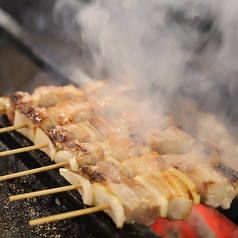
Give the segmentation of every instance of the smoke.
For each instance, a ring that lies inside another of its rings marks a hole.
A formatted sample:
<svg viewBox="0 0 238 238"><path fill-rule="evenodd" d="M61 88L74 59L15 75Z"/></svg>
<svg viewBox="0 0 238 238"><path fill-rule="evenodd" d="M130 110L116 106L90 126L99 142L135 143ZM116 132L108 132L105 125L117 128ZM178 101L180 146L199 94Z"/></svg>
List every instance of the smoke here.
<svg viewBox="0 0 238 238"><path fill-rule="evenodd" d="M94 58L95 70L100 72L104 67L112 78L116 78L120 75L124 74L136 81L137 85L149 87L155 84L164 90L174 93L183 82L186 65L191 58L196 54L212 57L217 51L221 44L222 38L222 34L216 25L216 14L219 9L211 9L211 2L208 6L205 1L160 1L127 0L119 1L114 0L110 1L100 0L84 4L76 0L66 1L59 0L55 7L56 18L60 19L70 34L68 35L77 42L81 36L83 40L88 45Z"/></svg>
<svg viewBox="0 0 238 238"><path fill-rule="evenodd" d="M119 81L122 74L130 78L135 84L139 93L146 98L151 98L154 104L163 104L174 115L175 119L187 129L196 134L201 134L216 140L218 144L226 145L233 144L230 148L237 155L235 147L237 136L229 130L234 130L238 113L236 104L237 98L237 89L238 25L238 6L236 0L213 0L209 1L203 0L152 0L148 1L140 0L97 0L84 2L75 0L57 0L54 9L54 19L63 26L70 39L77 43L83 41L90 51L93 62L92 68L95 76L104 73L109 78ZM210 134L207 128L207 119L211 125ZM218 138L226 138L220 143ZM216 131L216 122L218 128L225 127ZM233 159L231 165L237 162ZM199 113L202 109L204 113Z"/></svg>

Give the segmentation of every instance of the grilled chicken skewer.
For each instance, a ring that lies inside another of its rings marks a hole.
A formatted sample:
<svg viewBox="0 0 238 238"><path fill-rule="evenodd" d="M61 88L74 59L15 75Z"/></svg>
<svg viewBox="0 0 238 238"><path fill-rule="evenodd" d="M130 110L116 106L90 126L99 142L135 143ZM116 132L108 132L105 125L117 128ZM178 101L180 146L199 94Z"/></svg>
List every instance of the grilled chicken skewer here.
<svg viewBox="0 0 238 238"><path fill-rule="evenodd" d="M97 94L103 96L109 92L111 92L111 88L110 84L104 81L95 81L91 82L79 88L77 88L72 85L62 86L63 87L55 86L45 86L39 87L35 89L32 95L28 93L24 92L16 92L12 94L6 96L0 97L0 112L7 115L10 122L13 123L15 110L20 106L31 107L29 106L36 107L42 107L46 108L55 106L59 103L74 99L79 99L86 102L88 97ZM119 93L127 90L124 86L116 88Z"/></svg>
<svg viewBox="0 0 238 238"><path fill-rule="evenodd" d="M158 129L151 129L151 125L143 128L139 133L142 137L141 141L137 141L131 136L125 136L125 132L134 131L136 127L125 115L129 112L134 110L136 104L132 101L128 102L126 113L119 119L119 123L113 123L110 134L102 136L102 130L107 131L100 123L100 117L96 119L87 112L79 121L80 138L75 137L75 123L69 124L78 120L72 113L68 117L54 117L62 112L67 115L62 109L70 100L89 105L91 104L75 98L69 98L56 106L49 104L39 103L36 99L31 102L30 107L27 101L28 95L23 95L11 108L10 101L0 101L11 122L14 117L14 124L24 123L25 117L24 110L33 108L42 119L44 114L46 119L37 121L31 120L32 126L30 130L32 133L30 137L35 144L49 142L50 147L46 153L57 162L64 160L74 161L75 172L63 168L59 172L73 184L77 182L83 185L79 190L83 197L85 204L92 205L102 204L106 202L110 204L110 209L106 209L119 228L125 222L148 224L158 215L173 219L182 219L188 215L193 203L197 203L198 198L192 189L195 183L202 195L202 202L209 205L228 207L231 200L237 192L237 175L230 178L225 177L220 168L215 166L218 161L218 152L210 142L200 142L179 128L166 126ZM96 98L84 89L88 99L101 117L108 113L115 103L110 98ZM162 154L165 168L157 167L152 167L153 159L149 160L151 164L147 164L137 158L146 153L150 153L151 149ZM129 194L142 195L142 200L148 201L141 210L151 214L151 219L145 220L139 216L137 208L143 206L137 199L125 201L121 198ZM227 196L221 196L217 199L213 199L222 183L222 190L227 191ZM107 172L106 180L102 175L105 170L111 171L115 174L120 175L117 180ZM208 181L204 180L204 176L200 176L203 168L211 175ZM178 213L173 213L173 207L178 205L184 208ZM115 108L113 115L121 116L122 108ZM100 150L100 156L94 156L93 160L87 154L91 150L96 155ZM172 169L164 170L168 166L174 166L184 173ZM103 96L107 90L102 92L97 89L98 96ZM101 104L102 100L108 102L106 107ZM136 166L129 166L133 159ZM81 115L82 107L79 111L79 119ZM192 155L192 162L187 162ZM215 181L213 176L217 177L219 181ZM15 115L12 108L17 109ZM199 160L204 157L204 162ZM95 128L90 131L90 127ZM209 164L214 162L214 166ZM121 212L117 210L121 207ZM65 157L66 153L70 156ZM73 162L70 167L73 168ZM86 106L86 110L90 107ZM90 115L88 118L84 116Z"/></svg>
<svg viewBox="0 0 238 238"><path fill-rule="evenodd" d="M78 183L77 176L87 178L86 183L82 188L86 187L88 189L81 191L83 198L83 200L87 190L87 196L91 193L91 197L94 198L93 205L101 205L107 203L111 200L116 202L120 192L126 190L125 194L121 195L121 202L124 203L130 198L125 199L126 194L134 194L129 190L128 184L123 187L124 181L131 181L132 184L135 179L141 183L152 192L156 193L157 199L160 193L161 202L160 203L165 205L159 209L163 212L159 216L164 216L173 220L176 219L183 219L182 216L187 217L192 205L199 203L199 192L201 192L202 198L201 202L207 205L215 207L220 205L225 208L232 200L237 192L237 174L233 174L232 178L227 178L221 170L216 167L204 164L196 167L204 168L204 166L210 169L204 172L210 172L212 179L210 185L203 174L198 178L196 174L192 173L184 173L170 167L168 174L167 170L159 173L160 166L158 166L158 171L149 174L148 170L137 169L138 174L132 179L128 179L129 173L121 168L124 166L119 164L113 160L100 162L95 166L89 166L83 167L78 173L65 169L60 169L60 174L73 184L73 179L75 179L75 183ZM112 209L109 214L115 221L119 221ZM175 193L173 192L180 193L179 198L181 198L181 202L171 195ZM127 208L133 206L124 204L124 210L127 211ZM129 163L125 161L124 168L128 168ZM179 188L174 189L175 183L179 183ZM161 159L161 163L165 162L164 169L166 168L166 160ZM155 163L152 166L151 161L147 163L152 167L156 167ZM182 210L174 209L174 206L181 208ZM190 195L186 192L189 187ZM222 189L224 193L217 193ZM106 183L110 188L105 188ZM140 193L146 194L144 190ZM129 218L125 218L128 220L132 222ZM179 191L181 188L184 192ZM112 195L116 194L116 198ZM135 204L134 200L131 204ZM123 217L123 215L119 215L119 217ZM148 161L144 160L145 164ZM218 182L217 180L213 178L218 178ZM111 190L112 187L116 189ZM181 194L187 194L186 196ZM171 200L171 196L174 198ZM142 222L137 220L136 222Z"/></svg>
<svg viewBox="0 0 238 238"><path fill-rule="evenodd" d="M7 115L10 122L13 123L15 110L16 109L20 106L46 107L51 107L56 105L57 103L69 100L76 98L83 100L86 100L86 97L82 90L77 88L72 85L68 85L68 86L59 87L53 86L39 87L35 89L32 95L29 94L24 92L17 92L13 94L6 96L1 97L0 100L0 112Z"/></svg>
<svg viewBox="0 0 238 238"><path fill-rule="evenodd" d="M136 222L141 224L150 225L157 217L162 216L173 220L177 220L185 219L190 214L194 201L199 202L199 195L194 184L187 177L184 179L170 171L171 169L154 175L143 176L139 175L132 179L124 179L118 183L107 180L95 182L91 182L91 191L93 199L92 205L99 206L105 204L110 204L110 209L105 211L113 220L118 227L122 227L124 222L132 223ZM73 178L76 180L77 173L74 172L67 169L60 169L60 174L72 183ZM181 210L175 212L174 206L180 206ZM186 185L188 179L190 186ZM147 216L143 216L142 214L147 214Z"/></svg>
<svg viewBox="0 0 238 238"><path fill-rule="evenodd" d="M131 157L126 159L121 163L117 160L109 155L107 159L99 162L94 166L84 166L79 170L80 176L88 177L90 181L99 182L106 180L113 182L120 183L124 178L131 179L138 175L156 174L171 166L176 167L189 177L190 177L193 182L198 185L198 188L202 196L202 202L203 204L216 207L221 206L224 208L228 208L238 191L237 184L237 176L234 171L232 179L221 173L221 171L217 165L210 165L213 160L202 161L197 159L200 157L206 157L206 154L202 155L200 150L197 153L197 157L195 151L191 152L196 160L188 160L188 155L173 155L172 160L170 155L162 155L163 161L158 154L154 152L150 154L144 155L140 158L136 157ZM180 164L182 160L187 160L187 167L185 168ZM213 179L208 180L206 175L205 177L204 170L213 177ZM218 194L221 189L225 192ZM198 174L204 174L201 176ZM202 171L203 167L204 171Z"/></svg>
<svg viewBox="0 0 238 238"><path fill-rule="evenodd" d="M93 116L93 109L90 104L79 99L74 99L59 103L55 106L46 108L28 107L22 106L15 110L15 115L13 125L17 125L26 124L28 127L16 130L22 134L33 142L35 141L36 128L40 127L46 130L53 128L58 125L64 125L71 122L76 122L74 123L85 121Z"/></svg>

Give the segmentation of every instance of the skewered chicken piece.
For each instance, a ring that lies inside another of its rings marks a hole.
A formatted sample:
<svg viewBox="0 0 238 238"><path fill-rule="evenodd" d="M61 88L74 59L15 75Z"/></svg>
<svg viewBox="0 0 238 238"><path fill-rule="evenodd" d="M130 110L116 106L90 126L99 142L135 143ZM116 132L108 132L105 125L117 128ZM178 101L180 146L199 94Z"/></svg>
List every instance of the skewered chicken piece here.
<svg viewBox="0 0 238 238"><path fill-rule="evenodd" d="M189 151L195 143L195 138L190 135L183 130L179 127L169 127L169 128L163 131L164 130L154 129L150 129L145 132L144 137L143 135L144 140L152 150L156 151L160 154L169 154L167 153L183 154Z"/></svg>
<svg viewBox="0 0 238 238"><path fill-rule="evenodd" d="M88 179L86 183L79 192L82 194L86 194L85 188L91 192L94 190L92 188L88 189L91 184L87 184L89 180L92 184L96 183L94 182L102 184L108 183L116 185L115 184L122 184L126 181L136 179L138 176L140 179L139 183L145 183L147 188L149 182L143 178L150 175L156 176L160 174L164 171L168 169L168 165L164 159L155 152L135 158L127 158L121 163L114 158L108 157L107 160L98 162L95 166L84 166L77 172L70 171L66 169L60 170L61 175L65 177L69 182L72 182L72 178L75 177L74 184L80 181L76 178L81 178ZM176 175L182 181L187 185L186 189L190 189L191 193L191 197L186 203L190 204L192 199L194 204L199 204L199 195L194 184L189 180L187 176L176 170L177 174L169 175L173 177ZM168 199L162 196L160 191L155 192L155 188L150 184L150 189L156 196L160 195L161 204L164 204L168 206ZM161 212L160 216L168 217L173 218L173 211L172 207L167 215L167 208L163 205L161 208ZM90 200L88 193L87 201L83 201L85 202L92 201L92 197ZM190 210L185 209L187 214ZM136 162L135 166L133 166L133 162ZM105 192L105 188L100 188ZM175 216L177 220L178 214ZM91 196L96 196L91 193ZM167 184L164 189L166 190ZM91 204L85 203L91 205Z"/></svg>
<svg viewBox="0 0 238 238"><path fill-rule="evenodd" d="M53 158L53 160L57 163L65 162L66 160L69 164L68 166L71 170L75 171L78 171L82 166L89 165L94 165L98 162L103 160L104 158L104 151L103 149L98 142L95 142L81 143L77 140L73 140L73 141L66 142L64 147L63 149L56 152Z"/></svg>
<svg viewBox="0 0 238 238"><path fill-rule="evenodd" d="M128 134L127 125L122 122L118 120L109 120L104 117L100 116L97 115L89 120L92 125L100 132L100 141L104 141L111 136L112 136L119 133L120 134Z"/></svg>
<svg viewBox="0 0 238 238"><path fill-rule="evenodd" d="M131 136L126 135L116 134L107 139L104 144L106 146L105 151L106 157L110 156L115 158L120 161L122 161L126 158L132 156L140 156L151 151L149 147L144 145L134 137L130 135Z"/></svg>
<svg viewBox="0 0 238 238"><path fill-rule="evenodd" d="M48 131L50 129L58 125L62 125L66 124L70 122L75 122L75 123L87 120L93 116L93 109L88 102L84 102L79 99L74 99L64 102L58 103L55 107L43 108L28 106L22 106L18 108L15 112L14 125L26 124L27 126L18 130L22 134L29 139L34 142L35 138L36 128L40 127Z"/></svg>
<svg viewBox="0 0 238 238"><path fill-rule="evenodd" d="M144 154L140 157L129 157L120 162L114 158L110 156L99 162L95 165L84 166L80 169L80 173L87 177L92 182L103 182L105 181L115 183L120 183L126 179L133 179L137 175L145 176L151 174L158 174L168 169L170 167L165 160L159 155L155 152L151 152L153 153Z"/></svg>
<svg viewBox="0 0 238 238"><path fill-rule="evenodd" d="M136 222L142 224L149 225L160 216L166 217L170 219L177 220L185 219L190 213L195 200L199 201L199 195L191 181L189 181L190 186L185 185L188 179L189 178L183 179L178 174L175 175L172 171L177 169L170 168L168 171L165 171L154 176L150 175L144 176L137 176L133 179L129 180L125 179L119 183L115 183L108 181L93 182L90 189L92 191L93 205L110 204L111 208L105 211L113 220L118 227L122 227L124 222L131 223ZM80 175L67 169L60 169L60 173L69 181ZM80 181L76 180L75 183ZM177 206L181 208L179 210Z"/></svg>
<svg viewBox="0 0 238 238"><path fill-rule="evenodd" d="M74 99L81 99L82 101L86 101L87 99L86 95L83 92L80 88L76 88L76 87L72 85L69 85L61 87L53 86L42 86L37 88L33 91L32 98L37 102L37 106L40 107L51 107L57 105L58 103Z"/></svg>
<svg viewBox="0 0 238 238"><path fill-rule="evenodd" d="M93 117L94 113L94 109L90 103L89 102L85 102L80 99L71 99L73 100L68 100L57 104L56 106L47 108L47 111L52 119L53 117L55 121L56 119L57 121L57 125L64 125L71 122L76 122L74 123L85 121Z"/></svg>
<svg viewBox="0 0 238 238"><path fill-rule="evenodd" d="M202 151L192 151L189 158L189 154L183 155L169 154L160 156L155 152L142 156L139 158L133 157L125 159L121 164L114 161L105 161L99 162L94 166L83 166L80 172L85 174L90 180L95 182L102 181L108 181L116 183L120 183L124 178L131 179L138 175L158 174L160 172L168 168L169 165L177 168L189 177L197 186L202 196L201 202L206 205L215 207L220 206L226 209L229 208L231 202L238 192L238 180L237 182L238 175L230 169L226 176L222 173L228 169L224 167L223 171L216 164L212 165L212 160L203 161L199 158L207 157L200 152ZM225 192L220 193L221 190Z"/></svg>
<svg viewBox="0 0 238 238"><path fill-rule="evenodd" d="M68 85L61 87L51 86L39 87L35 89L32 95L25 92L17 92L0 98L0 112L7 115L10 122L13 123L15 110L19 106L46 107L55 106L57 103L73 99L73 98L77 98L82 100L86 100L86 97L82 91L72 85Z"/></svg>
<svg viewBox="0 0 238 238"><path fill-rule="evenodd" d="M218 165L219 163L219 151L217 147L211 142L207 140L198 140L196 144L191 149L191 150L184 154L172 154L174 153L163 154L162 157L166 160L169 165L177 168L181 171L184 172L188 171L198 165L203 164L211 164Z"/></svg>
<svg viewBox="0 0 238 238"><path fill-rule="evenodd" d="M162 156L167 163L172 166L176 168L185 174L191 179L198 189L201 195L201 203L208 206L216 207L220 206L225 209L229 208L232 201L236 195L238 191L238 174L234 171L224 166L221 168L217 161L214 162L213 156L207 156L199 151L198 150L196 154L194 150L192 152L182 155L171 154L163 155ZM206 160L202 158L208 158ZM229 171L226 174L225 171Z"/></svg>
<svg viewBox="0 0 238 238"><path fill-rule="evenodd" d="M202 164L196 166L185 174L191 179L198 189L201 195L201 202L208 206L216 207L220 206L224 209L228 209L232 201L235 197L238 192L238 176L237 172L231 169L221 165L215 166L208 164Z"/></svg>
<svg viewBox="0 0 238 238"><path fill-rule="evenodd" d="M144 154L140 157L129 157L122 162L122 165L127 174L128 179L131 179L138 175L143 176L151 174L158 174L163 171L168 170L169 166L164 158L157 153L156 152L152 152L150 153Z"/></svg>
<svg viewBox="0 0 238 238"><path fill-rule="evenodd" d="M88 97L88 102L89 102L93 105L96 114L107 118L112 119L120 117L123 113L134 110L140 105L139 102L122 94L118 93L114 93L116 94L110 94L102 96L104 97L99 97L96 95L92 95Z"/></svg>
<svg viewBox="0 0 238 238"><path fill-rule="evenodd" d="M6 96L1 97L0 100L0 111L2 114L6 114L11 124L14 120L15 109L20 105L32 105L36 106L36 103L32 98L30 94L23 92L16 92L16 93Z"/></svg>
<svg viewBox="0 0 238 238"><path fill-rule="evenodd" d="M53 152L47 153L52 155L53 160L57 163L67 161L74 166L69 167L73 170L78 171L78 169L85 165L94 165L98 162L114 157L114 159L120 161L120 159L128 157L128 154L132 156L140 156L145 153L149 153L150 149L144 146L140 143L133 141L130 137L126 136L117 136L112 139L119 146L116 151L116 146L107 142L111 139L110 137L108 141L102 142L94 140L89 143L81 143L77 140L69 141L61 145L64 146L59 149L59 146L54 147L56 152L52 153ZM45 140L42 135L38 138L42 138L45 144ZM47 149L52 151L52 148Z"/></svg>
<svg viewBox="0 0 238 238"><path fill-rule="evenodd" d="M182 220L187 218L190 214L194 203L194 199L192 193L196 195L195 200L199 200L200 196L194 184L192 191L187 185L187 179L191 183L187 177L185 182L179 177L174 174L169 170L168 170L156 175L138 176L134 179L139 181L147 188L151 191L156 193L160 192L163 196L168 202L168 206L161 208L167 211L165 218L172 220Z"/></svg>
<svg viewBox="0 0 238 238"><path fill-rule="evenodd" d="M36 145L47 143L49 147L45 148L40 149L45 152L53 161L54 159L55 153L60 150L64 150L65 146L65 143L75 140L79 141L80 142L90 142L97 141L99 137L99 132L87 121L83 121L85 122L67 124L63 126L57 126L53 128L48 131L41 127L37 127L36 129L34 143ZM68 156L70 156L69 153ZM58 161L57 158L56 161Z"/></svg>

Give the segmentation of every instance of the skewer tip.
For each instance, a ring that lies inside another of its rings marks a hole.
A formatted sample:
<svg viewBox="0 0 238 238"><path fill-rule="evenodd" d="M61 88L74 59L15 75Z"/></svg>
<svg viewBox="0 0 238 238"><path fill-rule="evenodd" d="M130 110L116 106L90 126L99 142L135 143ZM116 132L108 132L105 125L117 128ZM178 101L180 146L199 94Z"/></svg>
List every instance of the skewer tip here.
<svg viewBox="0 0 238 238"><path fill-rule="evenodd" d="M11 155L19 153L26 152L39 149L48 147L50 145L47 143L43 144L40 144L26 147L17 149L10 150L6 151L0 152L0 157L4 156Z"/></svg>
<svg viewBox="0 0 238 238"><path fill-rule="evenodd" d="M30 226L33 226L41 224L55 221L64 219L71 218L78 216L89 214L96 212L102 211L105 210L110 209L110 205L109 204L105 204L100 206L87 208L79 210L68 212L60 214L50 216L36 219L32 220L31 220L28 222Z"/></svg>
<svg viewBox="0 0 238 238"><path fill-rule="evenodd" d="M15 125L3 128L0 128L0 133L8 132L11 131L19 129L26 127L28 126L25 124L21 124L19 125ZM1 110L0 112L1 114Z"/></svg>

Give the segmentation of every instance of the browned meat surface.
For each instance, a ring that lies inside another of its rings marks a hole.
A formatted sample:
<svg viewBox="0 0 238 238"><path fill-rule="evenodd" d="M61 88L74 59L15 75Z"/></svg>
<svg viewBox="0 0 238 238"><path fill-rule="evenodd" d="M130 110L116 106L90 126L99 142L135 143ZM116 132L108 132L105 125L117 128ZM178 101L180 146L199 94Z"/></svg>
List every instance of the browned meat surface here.
<svg viewBox="0 0 238 238"><path fill-rule="evenodd" d="M93 117L94 112L93 108L90 103L82 101L81 99L73 99L71 100L65 101L57 104L56 106L47 108L47 112L48 112L51 118L55 118L57 121L57 125L63 125L72 122L76 122L74 123L85 121Z"/></svg>
<svg viewBox="0 0 238 238"><path fill-rule="evenodd" d="M54 127L57 123L57 119L56 121L55 118L51 117L51 116L45 108L42 108L30 106L26 105L28 106L21 105L17 110L18 111L32 122L35 126L39 126L46 129L47 130Z"/></svg>
<svg viewBox="0 0 238 238"><path fill-rule="evenodd" d="M180 128L178 127L169 127L169 128L163 131L158 129L153 129L149 130L145 133L143 138L148 145L151 149L152 150L156 151L160 154L166 154L171 153L182 154L187 152L191 149L194 144L195 140L195 138L190 135Z"/></svg>
<svg viewBox="0 0 238 238"><path fill-rule="evenodd" d="M150 148L146 146L145 146L140 142L136 141L136 139L131 136L127 136L118 134L108 138L105 142L105 144L109 146L110 150L110 151L106 152L111 156L117 159L118 160L122 161L126 158L133 156L140 156L146 153L150 153Z"/></svg>
<svg viewBox="0 0 238 238"><path fill-rule="evenodd" d="M169 166L165 160L159 155L155 152L150 153L142 155L141 157L128 157L127 159L123 160L122 164L125 170L127 175L130 179L135 177L137 175L141 175L143 176L151 174L158 174L163 171L168 170Z"/></svg>
<svg viewBox="0 0 238 238"><path fill-rule="evenodd" d="M127 97L126 96L122 94L117 93L112 95L111 94L102 96L103 97L99 97L96 95L92 95L88 97L88 100L92 105L95 110L96 115L100 115L109 119L113 119L118 118L124 113L133 110L138 107L138 102L137 102L131 98Z"/></svg>
<svg viewBox="0 0 238 238"><path fill-rule="evenodd" d="M171 220L177 220L186 219L189 215L193 205L200 202L200 193L202 203L209 206L229 208L231 202L238 193L238 174L232 170L219 165L219 150L211 141L195 138L178 126L173 126L173 122L170 116L162 116L146 101L136 100L132 97L128 97L129 85L122 85L112 91L113 85L100 81L95 81L78 89L71 85L62 87L38 87L32 95L20 92L0 98L0 112L7 114L10 121L19 124L28 124L27 128L22 128L18 130L37 144L48 143L49 147L41 149L52 159L57 163L67 161L69 170L65 173L69 181L77 182L81 181L83 185L79 192L85 195L84 199L87 204L92 205L102 204L106 201L118 205L118 209L114 207L106 211L113 219L120 228L124 221L131 223L136 222L142 224L149 225L159 216L165 217ZM114 211L120 211L120 215L116 215ZM86 191L90 194L86 200Z"/></svg>
<svg viewBox="0 0 238 238"><path fill-rule="evenodd" d="M218 148L208 141L197 141L197 142L193 148L188 152L184 154L173 154L171 153L162 155L162 156L166 161L169 165L175 167L184 172L189 170L198 165L205 164L212 164L217 165L219 162L219 153Z"/></svg>
<svg viewBox="0 0 238 238"><path fill-rule="evenodd" d="M105 117L100 116L96 116L89 120L92 125L99 131L101 135L100 139L101 141L105 141L108 137L112 136L118 133L128 134L127 130L126 125L117 120L118 121L114 120L112 121L105 119Z"/></svg>
<svg viewBox="0 0 238 238"><path fill-rule="evenodd" d="M155 197L153 193L137 181L135 180L131 180L129 181L125 181L119 184L115 183L108 183L106 186L110 192L114 194L119 199L122 204L124 208L126 218L126 222L131 223L135 223L135 222L140 224L151 225L159 215L160 203L159 199Z"/></svg>
<svg viewBox="0 0 238 238"><path fill-rule="evenodd" d="M72 85L69 85L61 87L55 86L44 86L36 88L33 93L32 97L39 103L36 104L40 107L49 107L54 106L61 102L74 99L75 98L83 100L86 100L86 96L82 91L81 89L77 88Z"/></svg>
<svg viewBox="0 0 238 238"><path fill-rule="evenodd" d="M11 123L13 123L15 110L18 106L34 104L32 105L36 104L35 103L32 98L28 93L22 92L16 92L16 93L8 95L9 96L4 96L0 98L0 112L7 115L8 118Z"/></svg>
<svg viewBox="0 0 238 238"><path fill-rule="evenodd" d="M77 162L79 165L79 167L82 167L84 165L93 165L100 161L102 161L104 157L104 152L102 147L96 142L94 142L82 143L77 140L73 140L73 141L66 142L64 149L65 152L72 156L73 154L76 158Z"/></svg>
<svg viewBox="0 0 238 238"><path fill-rule="evenodd" d="M222 170L219 166L214 166L207 164L201 164L203 165L198 165L193 168L188 172L186 174L194 183L198 189L201 195L201 202L206 205L214 207L220 206L227 210L230 206L230 204L236 195L238 190L238 177L237 173L233 171L233 173L230 168L227 173L224 166Z"/></svg>
<svg viewBox="0 0 238 238"><path fill-rule="evenodd" d="M18 106L17 111L19 112L18 119L14 124L19 123L17 124L22 124L26 123L27 124L32 123L35 127L39 126L43 128L47 131L57 126L62 125L73 122L76 123L85 121L93 115L93 110L88 102L83 102L80 100L73 99L75 100L71 100L57 104L57 106L53 107L46 108L42 107L37 107L25 105ZM90 134L91 131L86 129L89 128L89 123L86 123L85 126L82 126L87 132L88 136L95 136ZM35 129L29 127L29 131Z"/></svg>
<svg viewBox="0 0 238 238"><path fill-rule="evenodd" d="M84 176L88 177L91 182L105 182L120 183L126 179L127 179L127 176L123 170L122 166L118 165L119 164L114 161L100 161L94 166L83 166L81 170L84 175Z"/></svg>
<svg viewBox="0 0 238 238"><path fill-rule="evenodd" d="M122 162L122 163L111 157L103 157L104 161L100 161L94 166L85 166L81 168L84 173L91 181L96 182L104 181L116 183L120 183L126 179L132 179L138 175L158 174L168 169L169 167L165 160L161 157L155 152L148 154L146 154L140 157L129 157Z"/></svg>
<svg viewBox="0 0 238 238"><path fill-rule="evenodd" d="M63 143L75 140L77 140L81 142L90 142L98 140L99 136L99 132L87 121L84 122L74 123L67 124L63 126L57 126L49 130L49 136L57 143Z"/></svg>

